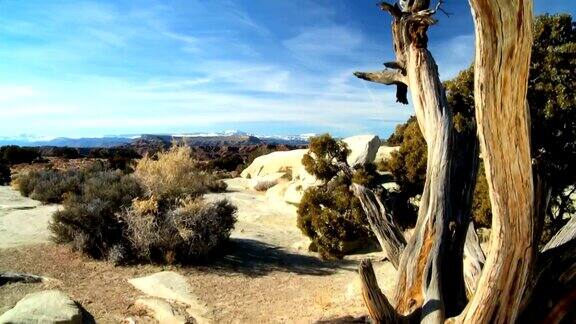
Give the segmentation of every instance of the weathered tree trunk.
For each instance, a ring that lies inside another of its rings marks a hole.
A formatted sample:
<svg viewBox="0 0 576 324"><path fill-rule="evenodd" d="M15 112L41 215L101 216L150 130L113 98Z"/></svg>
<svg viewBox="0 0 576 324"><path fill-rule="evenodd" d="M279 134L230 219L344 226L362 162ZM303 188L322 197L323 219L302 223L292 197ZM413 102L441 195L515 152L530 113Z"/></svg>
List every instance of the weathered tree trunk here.
<svg viewBox="0 0 576 324"><path fill-rule="evenodd" d="M469 220L469 212L458 212L459 207L469 204L458 203L452 196L457 192L463 197L471 200L471 192L462 196L462 187L458 188L453 184L460 183L450 178L455 175L452 168L457 165L454 142L455 135L452 118L452 112L447 103L445 92L439 78L436 64L431 54L427 49L427 27L435 22L432 16L436 11L428 9L429 1L414 1L406 11L386 3L381 4L382 9L390 12L394 18L392 27L396 57L396 61L385 65L397 70L371 73L354 73L360 78L375 82L397 85L397 100L405 103L406 86L410 89L418 122L428 147L427 176L420 206L416 228L401 257L398 269L398 283L395 294L394 306L399 318L418 312L425 322L441 322L445 317L458 314L464 306L466 301L462 266L463 247ZM376 291L378 287L372 287L371 291Z"/></svg>
<svg viewBox="0 0 576 324"><path fill-rule="evenodd" d="M490 251L476 291L466 309L456 320L468 323L513 323L517 318L523 295L531 275L534 257L533 218L534 209L533 186L530 153L529 113L526 102L526 95L532 39L532 0L470 0L476 29L475 94L476 115L480 144L486 171L493 214Z"/></svg>
<svg viewBox="0 0 576 324"><path fill-rule="evenodd" d="M355 194L359 199L367 217L372 230L375 234L383 250L394 267L398 269L400 257L407 243L400 228L396 225L392 217L386 210L379 198L370 190L358 184L353 184L352 188ZM485 255L480 246L478 237L471 221L467 229L463 256L464 260L463 270L467 296L471 296L474 292L482 270L485 260Z"/></svg>
<svg viewBox="0 0 576 324"><path fill-rule="evenodd" d="M367 217L370 225L382 248L385 252L388 258L395 268L398 268L400 257L406 245L406 241L399 227L395 225L393 219L386 211L382 203L371 190L368 190L363 186L357 184L353 184L353 189L355 194L359 199Z"/></svg>

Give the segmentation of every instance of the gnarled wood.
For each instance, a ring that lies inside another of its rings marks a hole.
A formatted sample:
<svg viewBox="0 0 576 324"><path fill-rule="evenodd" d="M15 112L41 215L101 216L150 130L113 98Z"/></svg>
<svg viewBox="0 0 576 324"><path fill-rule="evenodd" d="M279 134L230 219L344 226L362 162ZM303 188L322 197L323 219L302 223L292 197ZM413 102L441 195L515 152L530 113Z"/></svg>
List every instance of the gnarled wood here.
<svg viewBox="0 0 576 324"><path fill-rule="evenodd" d="M408 323L412 322L418 318L415 314L409 317L398 314L386 297L381 291L377 283L372 264L369 258L361 261L359 268L359 273L362 286L362 293L365 304L368 308L368 312L372 320L376 323Z"/></svg>
<svg viewBox="0 0 576 324"><path fill-rule="evenodd" d="M41 282L45 280L45 278L41 276L24 273L23 273L4 272L6 273L0 273L0 286L9 283L21 282L28 283L36 283Z"/></svg>
<svg viewBox="0 0 576 324"><path fill-rule="evenodd" d="M455 137L451 109L447 104L445 92L438 75L437 66L431 54L427 49L427 28L436 21L431 17L437 9L428 9L428 1L411 1L403 8L382 3L381 8L391 13L393 17L392 29L397 67L405 67L406 73L405 80L410 90L419 125L428 146L427 178L421 200L417 224L415 230L402 255L398 269L398 281L394 301L396 312L404 316L419 313L423 321L440 322L448 315L458 314L465 304L465 294L462 259L463 247L469 220L469 212L459 212L459 208L466 205L459 202L459 199L468 199L469 195L453 198L456 192L465 190L458 181L451 181L451 177L455 175L453 167L457 166L454 142Z"/></svg>
<svg viewBox="0 0 576 324"><path fill-rule="evenodd" d="M407 91L406 78L401 71L395 71L385 70L378 72L354 72L354 75L359 78L364 80L387 85L393 85L393 84L397 86L397 91L396 95L397 101L404 104L408 104L407 97Z"/></svg>
<svg viewBox="0 0 576 324"><path fill-rule="evenodd" d="M476 291L465 312L455 320L470 323L512 323L516 320L524 291L530 277L534 256L533 229L533 186L530 153L529 113L526 104L526 96L532 37L532 2L528 0L470 0L476 29L475 88L476 117L481 150L485 166L493 213L490 251Z"/></svg>
<svg viewBox="0 0 576 324"><path fill-rule="evenodd" d="M400 257L406 245L406 241L399 227L396 226L391 216L387 213L385 208L382 203L371 190L366 189L365 187L357 184L353 184L353 189L355 194L359 199L370 224L371 228L376 236L382 248L385 252L388 258L395 268L398 268Z"/></svg>

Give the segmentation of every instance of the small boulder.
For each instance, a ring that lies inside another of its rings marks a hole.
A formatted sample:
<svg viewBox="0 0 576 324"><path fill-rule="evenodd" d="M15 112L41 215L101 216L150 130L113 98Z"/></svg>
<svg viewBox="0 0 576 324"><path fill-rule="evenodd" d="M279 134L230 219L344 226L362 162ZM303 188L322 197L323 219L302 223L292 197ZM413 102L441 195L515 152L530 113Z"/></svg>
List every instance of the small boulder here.
<svg viewBox="0 0 576 324"><path fill-rule="evenodd" d="M252 179L278 173L288 173L291 177L298 169L298 173L302 167L302 157L309 151L306 149L297 149L299 150L281 151L274 152L257 157L246 169L241 172L241 177Z"/></svg>
<svg viewBox="0 0 576 324"><path fill-rule="evenodd" d="M57 290L49 290L28 294L22 299L11 309L0 316L0 323L50 323L73 324L78 324L82 323L82 312L73 300L71 300L64 292Z"/></svg>
<svg viewBox="0 0 576 324"><path fill-rule="evenodd" d="M376 152L375 162L379 162L385 160L390 159L393 152L397 152L399 150L400 146L389 146L383 145L378 148L377 154Z"/></svg>
<svg viewBox="0 0 576 324"><path fill-rule="evenodd" d="M376 155L381 144L379 137L375 135L360 135L356 136L350 137L343 139L343 140L348 146L350 153L347 158L347 162L351 167L362 164L371 163L375 161Z"/></svg>

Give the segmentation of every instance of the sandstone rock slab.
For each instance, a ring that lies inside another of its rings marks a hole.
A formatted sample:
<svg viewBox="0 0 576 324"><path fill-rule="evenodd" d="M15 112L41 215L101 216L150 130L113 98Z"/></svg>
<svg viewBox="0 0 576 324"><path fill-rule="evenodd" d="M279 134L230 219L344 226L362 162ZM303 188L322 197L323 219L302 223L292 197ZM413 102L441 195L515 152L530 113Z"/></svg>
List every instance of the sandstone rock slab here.
<svg viewBox="0 0 576 324"><path fill-rule="evenodd" d="M82 323L82 312L72 299L60 290L47 290L39 292L28 294L11 309L0 316L0 323L48 323L71 324L78 324Z"/></svg>
<svg viewBox="0 0 576 324"><path fill-rule="evenodd" d="M242 171L241 176L244 178L254 178L261 177L276 173L288 173L292 175L296 173L300 173L302 166L301 162L303 157L308 151L307 149L297 149L299 150L282 151L274 152L257 157L246 169Z"/></svg>
<svg viewBox="0 0 576 324"><path fill-rule="evenodd" d="M147 276L128 280L135 288L150 296L161 298L168 300L180 302L188 306L188 312L198 323L211 323L212 313L205 304L201 302L199 298L192 293L192 290L185 277L173 271L164 271Z"/></svg>

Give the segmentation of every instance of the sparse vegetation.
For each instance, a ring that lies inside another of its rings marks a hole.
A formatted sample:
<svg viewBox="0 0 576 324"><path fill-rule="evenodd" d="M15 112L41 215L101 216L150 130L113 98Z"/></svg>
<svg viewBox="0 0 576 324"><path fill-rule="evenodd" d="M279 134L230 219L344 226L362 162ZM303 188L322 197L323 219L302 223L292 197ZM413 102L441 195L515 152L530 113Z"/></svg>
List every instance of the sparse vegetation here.
<svg viewBox="0 0 576 324"><path fill-rule="evenodd" d="M13 184L23 196L38 200L44 203L59 203L63 201L66 194L71 193L80 194L82 183L86 180L92 177L94 173L103 171L107 169L104 163L98 160L92 162L85 166L79 169L75 169L59 170L50 168L38 170L32 170L20 173L14 179Z"/></svg>
<svg viewBox="0 0 576 324"><path fill-rule="evenodd" d="M19 175L16 181L16 185L22 195L46 203L61 203L66 193L76 193L79 191L83 176L82 172L77 170L60 171L58 170L46 169L48 170L32 171Z"/></svg>
<svg viewBox="0 0 576 324"><path fill-rule="evenodd" d="M136 179L130 175L125 175L120 171L100 171L92 174L82 185L80 193L69 193L63 202L64 209L56 212L50 225L50 229L53 234L54 241L58 243L69 243L74 248L94 258L107 258L113 247L117 252L120 248L128 250L128 244L125 233L126 225L120 221L116 214L121 211L122 207L130 205L132 200L142 195L142 190Z"/></svg>
<svg viewBox="0 0 576 324"><path fill-rule="evenodd" d="M50 226L55 242L68 243L75 249L97 259L107 259L115 263L121 263L133 260L142 260L154 262L176 262L185 263L204 257L226 241L235 223L235 207L226 201L206 202L200 196L205 192L225 190L225 183L196 168L188 147L174 147L168 151L157 154L157 159L146 157L139 161L133 174L126 174L119 170L84 170L78 173L81 180L78 190L64 190L64 209L55 213ZM62 181L66 172L50 170L40 173L40 177L55 178L54 182ZM37 183L33 185L24 182L22 188L33 187L32 192L40 187ZM42 178L42 186L52 183ZM24 179L35 180L36 176Z"/></svg>
<svg viewBox="0 0 576 324"><path fill-rule="evenodd" d="M107 159L110 169L115 170L121 170L125 173L131 173L135 170L133 169L136 159L142 158L137 152L132 149L128 148L98 148L90 150L88 154L88 158Z"/></svg>

